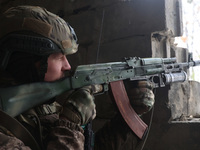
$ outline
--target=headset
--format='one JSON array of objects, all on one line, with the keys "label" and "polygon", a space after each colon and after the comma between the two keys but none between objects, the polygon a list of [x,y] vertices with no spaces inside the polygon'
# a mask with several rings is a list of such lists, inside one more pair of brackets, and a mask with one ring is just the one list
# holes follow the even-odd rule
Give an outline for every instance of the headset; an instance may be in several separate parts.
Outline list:
[{"label": "headset", "polygon": [[2,39],[0,41],[0,67],[4,69],[6,68],[11,55],[14,52],[22,52],[29,53],[35,55],[44,56],[49,55],[53,53],[59,52],[63,52],[62,51],[59,47],[59,46],[49,39],[44,37],[39,36],[35,36],[23,34],[16,34],[10,33],[12,34],[9,34]]}]

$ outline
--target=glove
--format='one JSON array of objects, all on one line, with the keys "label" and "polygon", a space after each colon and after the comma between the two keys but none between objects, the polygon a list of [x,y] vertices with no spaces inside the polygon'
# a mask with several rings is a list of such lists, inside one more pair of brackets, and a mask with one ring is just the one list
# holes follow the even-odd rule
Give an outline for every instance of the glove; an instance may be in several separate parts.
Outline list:
[{"label": "glove", "polygon": [[84,125],[88,123],[89,121],[94,119],[96,115],[96,112],[94,100],[93,91],[91,86],[87,86],[79,89],[75,91],[70,95],[69,96],[64,104],[62,114],[61,112],[61,116],[63,116],[67,118],[69,120],[80,125]]},{"label": "glove", "polygon": [[145,81],[138,81],[133,87],[128,90],[128,95],[130,99],[130,102],[135,111],[140,115],[144,114],[151,110],[155,102],[154,95],[152,89],[153,91],[153,84],[151,82]]}]

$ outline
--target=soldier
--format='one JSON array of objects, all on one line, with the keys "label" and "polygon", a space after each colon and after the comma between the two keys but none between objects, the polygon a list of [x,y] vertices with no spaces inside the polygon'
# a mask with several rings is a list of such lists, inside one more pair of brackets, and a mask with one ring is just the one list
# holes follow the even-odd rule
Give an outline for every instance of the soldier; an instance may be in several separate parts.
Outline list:
[{"label": "soldier", "polygon": [[[76,35],[72,27],[61,18],[43,8],[34,6],[17,6],[9,9],[2,14],[0,25],[0,61],[1,65],[0,80],[0,87],[6,87],[28,83],[41,82],[41,81],[48,82],[56,81],[65,77],[65,72],[70,70],[71,68],[66,56],[77,52],[78,48],[77,39]],[[0,116],[5,116],[9,118],[9,126],[5,125],[4,121],[0,120],[0,149],[77,149],[84,149],[84,131],[81,125],[84,125],[95,118],[96,114],[94,99],[91,87],[89,86],[71,92],[68,97],[64,99],[64,103],[62,106],[53,99],[46,103],[31,109],[21,114],[14,118],[9,117],[8,115],[1,111],[0,112]],[[120,115],[116,115],[112,121],[105,125],[96,135],[95,149],[101,149],[105,147],[112,149],[120,148],[120,142],[116,142],[116,140],[111,138],[116,135],[119,137],[117,140],[124,139],[131,130],[126,127],[125,132],[121,130],[118,132],[111,130],[108,134],[107,131],[115,126],[118,121],[122,119]],[[132,103],[136,106],[142,106],[141,114],[150,110],[154,103],[154,97],[151,85],[147,82],[139,82],[139,87],[131,89],[134,93],[133,97],[138,99]],[[19,130],[23,133],[18,134],[16,131],[21,128],[25,130]],[[122,124],[126,126],[125,121]],[[17,123],[14,126],[12,122]],[[15,126],[19,128],[15,130]],[[109,143],[105,142],[109,139]]]}]

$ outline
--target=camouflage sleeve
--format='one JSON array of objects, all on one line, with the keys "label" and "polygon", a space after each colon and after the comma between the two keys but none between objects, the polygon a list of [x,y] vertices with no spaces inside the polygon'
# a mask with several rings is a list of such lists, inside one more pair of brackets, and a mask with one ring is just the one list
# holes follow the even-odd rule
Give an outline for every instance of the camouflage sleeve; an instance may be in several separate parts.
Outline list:
[{"label": "camouflage sleeve", "polygon": [[60,119],[56,122],[54,127],[52,128],[48,137],[47,150],[53,150],[57,149],[61,150],[62,149],[79,150],[83,150],[84,148],[84,137],[83,132],[84,132],[82,128],[76,124],[75,124],[71,122],[66,119],[62,118],[64,119]]},{"label": "camouflage sleeve", "polygon": [[17,149],[22,150],[31,150],[29,147],[25,146],[23,142],[15,137],[6,135],[0,132],[0,140],[1,138],[0,143],[0,149],[8,150],[9,149],[14,149],[19,150]]},{"label": "camouflage sleeve", "polygon": [[116,115],[112,120],[108,122],[99,130],[95,133],[95,140],[94,149],[97,150],[114,150],[131,149],[135,149],[138,145],[138,140],[139,140],[135,134],[131,131],[121,116],[122,115]]}]

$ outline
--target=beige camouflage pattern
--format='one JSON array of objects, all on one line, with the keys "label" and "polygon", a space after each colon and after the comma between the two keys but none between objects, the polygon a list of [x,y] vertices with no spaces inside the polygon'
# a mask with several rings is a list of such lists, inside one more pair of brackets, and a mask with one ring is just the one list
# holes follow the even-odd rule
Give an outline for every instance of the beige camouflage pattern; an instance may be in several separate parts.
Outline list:
[{"label": "beige camouflage pattern", "polygon": [[[51,115],[46,115],[36,116],[40,118],[40,122],[42,129],[42,138],[43,142],[41,146],[42,150],[46,149],[49,150],[60,150],[64,149],[75,150],[83,150],[84,148],[84,139],[83,130],[80,126],[76,124],[71,122],[65,118],[59,118],[59,114],[49,114]],[[25,146],[23,142],[17,138],[12,135],[9,131],[7,131],[5,127],[1,127],[0,130],[0,150],[11,149],[30,150],[31,148],[27,146]],[[33,128],[28,128],[28,126],[26,126],[29,131],[34,133],[34,132],[38,133],[40,132],[37,127]],[[38,140],[37,136],[35,138]],[[23,116],[26,117],[28,116]]]},{"label": "beige camouflage pattern", "polygon": [[[92,90],[90,86],[88,86],[79,89],[75,91],[69,96],[64,105],[62,115],[66,116],[69,120],[70,117],[70,120],[78,124],[83,125],[87,124],[89,121],[93,120],[96,116],[96,111],[95,106],[96,108],[94,101],[94,97],[92,93]],[[72,106],[74,107],[69,107]]]},{"label": "beige camouflage pattern", "polygon": [[49,140],[47,144],[47,150],[60,150],[64,149],[75,150],[84,150],[84,141],[85,139],[83,133],[84,132],[82,128],[78,125],[71,122],[66,119],[62,118],[64,119],[58,119],[60,120],[56,121],[56,125],[50,133],[48,137]]},{"label": "beige camouflage pattern", "polygon": [[0,17],[0,38],[1,38],[10,33],[18,31],[31,31],[41,35],[50,39],[56,43],[62,50],[65,55],[73,54],[73,53],[77,52],[78,48],[78,45],[74,39],[72,34],[68,25],[63,19],[56,15],[48,11],[44,8],[43,8],[36,6],[20,6],[16,7],[13,7],[4,12]]},{"label": "beige camouflage pattern", "polygon": [[[51,128],[48,132],[48,137],[43,141],[47,141],[46,143],[44,142],[45,146],[46,147],[41,150],[84,150],[84,141],[85,139],[83,133],[83,129],[79,126],[78,125],[71,122],[64,118],[58,120],[58,116],[54,114],[55,115],[50,115],[44,116],[40,118],[41,122],[42,125],[51,126]],[[94,150],[120,150],[136,148],[138,145],[138,139],[126,124],[124,120],[119,116],[117,116],[105,124],[103,128],[102,128],[96,133],[95,137]],[[15,149],[13,148],[24,150],[29,150],[32,149],[24,145],[22,141],[21,141],[15,137],[10,136],[3,134],[0,131],[0,150],[11,149]],[[128,141],[129,143],[131,139],[132,145],[133,143],[132,147],[128,147]]]},{"label": "beige camouflage pattern", "polygon": [[150,111],[154,105],[155,101],[155,99],[154,94],[152,90],[153,88],[153,84],[152,86],[151,82],[145,81],[138,81],[137,86],[128,90],[128,94],[130,99],[130,101],[134,109],[137,113],[141,115],[146,113]]},{"label": "beige camouflage pattern", "polygon": [[0,132],[0,150],[9,150],[13,149],[18,150],[31,150],[29,147],[25,146],[23,142],[15,137],[6,135]]}]

